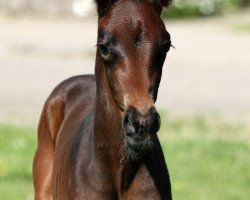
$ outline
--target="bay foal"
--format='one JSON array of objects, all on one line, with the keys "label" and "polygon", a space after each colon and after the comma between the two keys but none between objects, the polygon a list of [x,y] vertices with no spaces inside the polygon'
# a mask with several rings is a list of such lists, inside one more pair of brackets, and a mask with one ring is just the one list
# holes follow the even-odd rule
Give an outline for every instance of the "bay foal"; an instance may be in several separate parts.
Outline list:
[{"label": "bay foal", "polygon": [[41,115],[38,137],[38,146],[34,160],[34,183],[36,200],[131,200],[171,200],[171,189],[168,171],[164,159],[163,153],[156,134],[160,126],[160,118],[154,106],[156,99],[162,71],[162,67],[167,53],[171,45],[169,34],[166,30],[163,22],[160,18],[160,14],[163,7],[169,5],[169,0],[96,0],[99,17],[98,24],[98,34],[95,75],[78,76],[68,79],[57,86],[47,100]]}]

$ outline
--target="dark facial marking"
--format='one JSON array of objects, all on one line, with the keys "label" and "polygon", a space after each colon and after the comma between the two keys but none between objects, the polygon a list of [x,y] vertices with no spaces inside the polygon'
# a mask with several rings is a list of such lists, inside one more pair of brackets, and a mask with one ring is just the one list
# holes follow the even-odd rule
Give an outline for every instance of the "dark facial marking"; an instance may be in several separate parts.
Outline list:
[{"label": "dark facial marking", "polygon": [[140,45],[143,41],[143,37],[144,29],[143,22],[139,20],[135,21],[137,20],[131,19],[131,27],[130,27],[133,31],[133,33],[135,37],[134,36],[134,41],[135,47],[139,47]]}]

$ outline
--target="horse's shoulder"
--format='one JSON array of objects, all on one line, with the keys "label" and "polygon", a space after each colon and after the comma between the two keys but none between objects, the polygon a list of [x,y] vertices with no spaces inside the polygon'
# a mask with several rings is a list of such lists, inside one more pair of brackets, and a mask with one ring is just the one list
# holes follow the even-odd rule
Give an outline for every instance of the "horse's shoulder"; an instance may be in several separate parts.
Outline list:
[{"label": "horse's shoulder", "polygon": [[[75,76],[67,79],[58,84],[54,89],[48,98],[45,104],[43,111],[44,114],[41,116],[41,120],[47,119],[48,126],[52,133],[52,137],[55,141],[54,142],[58,140],[58,135],[60,135],[59,130],[62,132],[73,122],[80,126],[81,123],[92,109],[94,104],[95,94],[95,75],[81,75],[79,76]],[[76,124],[75,128],[78,129]]]}]

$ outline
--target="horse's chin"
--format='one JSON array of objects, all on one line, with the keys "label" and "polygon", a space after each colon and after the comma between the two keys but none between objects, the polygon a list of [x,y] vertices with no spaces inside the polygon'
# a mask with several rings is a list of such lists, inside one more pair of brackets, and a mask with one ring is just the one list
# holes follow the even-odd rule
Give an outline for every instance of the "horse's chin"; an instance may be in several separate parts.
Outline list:
[{"label": "horse's chin", "polygon": [[132,161],[136,161],[143,157],[146,154],[152,149],[152,143],[151,138],[148,139],[142,142],[136,142],[126,141],[126,143],[128,159]]}]

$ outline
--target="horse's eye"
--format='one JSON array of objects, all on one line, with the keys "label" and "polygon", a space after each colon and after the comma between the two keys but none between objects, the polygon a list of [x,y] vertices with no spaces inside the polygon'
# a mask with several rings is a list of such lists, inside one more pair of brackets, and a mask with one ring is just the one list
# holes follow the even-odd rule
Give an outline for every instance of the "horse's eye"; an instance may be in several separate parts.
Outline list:
[{"label": "horse's eye", "polygon": [[165,41],[163,44],[162,50],[163,48],[164,53],[166,53],[171,49],[169,48],[173,45],[171,45],[171,41]]},{"label": "horse's eye", "polygon": [[102,56],[104,60],[108,61],[112,59],[112,55],[109,47],[105,44],[99,43],[101,44],[98,44],[101,54],[101,56]]}]

